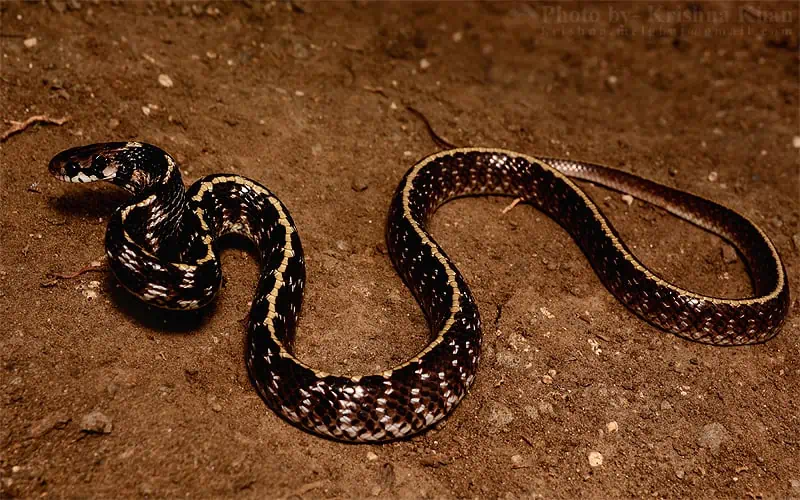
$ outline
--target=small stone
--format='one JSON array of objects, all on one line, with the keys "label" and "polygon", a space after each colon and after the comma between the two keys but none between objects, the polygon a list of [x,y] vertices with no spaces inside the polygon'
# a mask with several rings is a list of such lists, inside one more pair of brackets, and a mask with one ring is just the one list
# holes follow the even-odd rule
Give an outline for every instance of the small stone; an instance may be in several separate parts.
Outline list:
[{"label": "small stone", "polygon": [[800,149],[800,136],[794,136],[792,142],[793,147],[796,148]]},{"label": "small stone", "polygon": [[113,427],[113,423],[111,418],[98,411],[94,411],[85,415],[81,419],[81,430],[88,433],[105,434],[111,434]]},{"label": "small stone", "polygon": [[721,253],[723,260],[726,264],[730,264],[736,262],[738,259],[736,252],[731,246],[727,245],[723,245],[721,248]]},{"label": "small stone", "polygon": [[715,171],[713,171],[708,174],[708,181],[712,182],[716,182],[718,180],[719,174]]},{"label": "small stone", "polygon": [[588,459],[590,467],[597,467],[603,465],[603,455],[597,451],[593,451],[588,454]]},{"label": "small stone", "polygon": [[713,455],[717,453],[722,443],[730,439],[730,436],[726,428],[722,424],[715,422],[704,426],[698,439],[698,444],[702,447],[709,448]]},{"label": "small stone", "polygon": [[520,465],[522,464],[524,460],[522,456],[518,454],[511,456],[511,462],[515,465]]},{"label": "small stone", "polygon": [[555,317],[548,309],[544,307],[540,307],[540,311],[542,315],[549,319],[554,319]]},{"label": "small stone", "polygon": [[38,43],[38,39],[35,37],[30,37],[32,38],[28,38],[23,41],[24,46],[29,49],[36,47]]},{"label": "small stone", "polygon": [[615,421],[611,421],[606,424],[606,428],[609,433],[617,432],[618,430],[618,423]]},{"label": "small stone", "polygon": [[538,406],[538,410],[540,414],[542,414],[546,413],[552,415],[555,413],[552,404],[551,404],[547,402],[540,402]]},{"label": "small stone", "polygon": [[663,411],[667,411],[672,409],[672,406],[670,402],[666,400],[663,400],[660,405],[660,409]]},{"label": "small stone", "polygon": [[158,77],[158,81],[160,85],[166,88],[171,88],[174,84],[171,78],[166,74],[160,74]]},{"label": "small stone", "polygon": [[149,106],[143,106],[142,105],[141,110],[145,116],[149,116],[151,112],[151,110]]},{"label": "small stone", "polygon": [[668,171],[669,176],[674,177],[678,174],[678,170],[674,168],[669,168]]},{"label": "small stone", "polygon": [[216,412],[220,412],[222,411],[222,407],[220,403],[217,400],[216,396],[210,395],[208,398],[208,402],[212,410]]},{"label": "small stone", "polygon": [[119,120],[115,118],[111,118],[108,123],[108,125],[109,129],[114,130],[120,125],[120,121]]},{"label": "small stone", "polygon": [[792,489],[800,491],[800,479],[791,479],[790,482]]},{"label": "small stone", "polygon": [[366,454],[367,461],[374,461],[378,459],[378,455],[371,451]]},{"label": "small stone", "polygon": [[[459,31],[452,34],[452,38],[453,42],[458,43],[463,40],[463,33]],[[800,139],[800,137],[799,137],[795,139]],[[800,147],[800,146],[796,146],[796,147]]]},{"label": "small stone", "polygon": [[323,149],[322,145],[318,143],[317,143],[312,146],[311,151],[312,155],[314,156],[318,156],[322,153]]},{"label": "small stone", "polygon": [[514,416],[510,408],[498,402],[493,402],[485,409],[483,418],[487,421],[490,427],[490,432],[497,433],[503,430],[514,420]]},{"label": "small stone", "polygon": [[622,201],[625,203],[629,206],[631,206],[633,202],[633,198],[632,196],[628,194],[625,194],[621,196]]},{"label": "small stone", "polygon": [[676,473],[676,477],[679,479],[683,479],[685,476],[685,471],[681,470],[677,470]]},{"label": "small stone", "polygon": [[553,382],[553,380],[551,376],[549,375],[544,375],[542,378],[542,382],[547,385],[551,385]]},{"label": "small stone", "polygon": [[419,65],[421,70],[427,70],[429,67],[430,69],[431,63],[426,59],[424,58],[420,60]]},{"label": "small stone", "polygon": [[368,184],[362,180],[358,179],[360,180],[354,180],[351,184],[351,189],[356,192],[361,192],[367,189],[368,188]]}]

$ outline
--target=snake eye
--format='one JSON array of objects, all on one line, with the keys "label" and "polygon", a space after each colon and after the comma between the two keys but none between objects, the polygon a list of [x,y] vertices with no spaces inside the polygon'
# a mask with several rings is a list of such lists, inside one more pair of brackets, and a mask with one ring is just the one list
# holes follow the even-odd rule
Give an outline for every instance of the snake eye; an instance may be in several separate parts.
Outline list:
[{"label": "snake eye", "polygon": [[67,177],[71,178],[76,176],[79,172],[81,168],[79,164],[73,161],[68,161],[64,167],[64,173]]}]

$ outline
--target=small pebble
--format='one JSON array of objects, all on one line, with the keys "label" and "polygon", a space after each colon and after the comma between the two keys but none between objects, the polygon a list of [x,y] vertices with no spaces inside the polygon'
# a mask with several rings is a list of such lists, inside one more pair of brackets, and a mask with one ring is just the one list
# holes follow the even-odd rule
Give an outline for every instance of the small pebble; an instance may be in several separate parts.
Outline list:
[{"label": "small pebble", "polygon": [[351,189],[357,192],[361,192],[367,189],[368,188],[368,184],[362,180],[356,180],[351,183]]},{"label": "small pebble", "polygon": [[625,194],[621,196],[622,201],[626,203],[629,206],[631,206],[633,202],[633,198],[632,196],[628,194]]},{"label": "small pebble", "polygon": [[542,378],[542,382],[547,385],[551,385],[553,382],[553,380],[551,376],[549,375],[544,375]]},{"label": "small pebble", "polygon": [[158,77],[158,81],[160,85],[166,88],[171,88],[174,84],[172,80],[168,75],[164,74],[160,74]]},{"label": "small pebble", "polygon": [[[458,31],[459,32],[454,32],[452,35],[452,41],[456,43],[460,42],[463,38],[463,36],[462,32]],[[799,137],[795,139],[800,139],[800,137]],[[800,146],[796,146],[796,147],[800,147]]]},{"label": "small pebble", "polygon": [[721,249],[721,253],[723,260],[726,264],[730,264],[736,262],[738,259],[736,252],[732,247],[728,245],[724,245]]},{"label": "small pebble", "polygon": [[611,421],[606,424],[606,428],[609,433],[616,432],[618,431],[618,423],[615,421]]},{"label": "small pebble", "polygon": [[660,409],[663,411],[667,411],[673,408],[670,402],[666,400],[663,400],[660,405]]},{"label": "small pebble", "polygon": [[29,49],[37,46],[38,42],[37,38],[36,37],[33,37],[25,39],[23,43],[25,47]]},{"label": "small pebble", "polygon": [[597,467],[603,465],[603,456],[600,452],[593,451],[588,454],[588,459],[590,467]]},{"label": "small pebble", "polygon": [[142,105],[141,110],[145,116],[149,116],[151,112],[151,109],[148,107],[150,106],[143,106]]},{"label": "small pebble", "polygon": [[108,127],[112,130],[114,130],[120,125],[120,121],[119,120],[115,118],[111,118],[108,123]]},{"label": "small pebble", "polygon": [[800,491],[800,479],[791,479],[790,482],[792,489]]},{"label": "small pebble", "polygon": [[80,426],[81,424],[81,430],[88,433],[107,434],[111,433],[113,428],[113,423],[111,418],[98,411],[94,411],[81,417]]},{"label": "small pebble", "polygon": [[217,402],[216,396],[210,395],[208,398],[208,402],[212,410],[216,412],[220,412],[222,411],[222,407],[218,401]]},{"label": "small pebble", "polygon": [[713,454],[717,453],[722,443],[730,439],[730,436],[726,428],[721,423],[716,422],[705,425],[702,429],[699,437],[698,438],[698,444],[702,447],[709,448]]},{"label": "small pebble", "polygon": [[601,349],[600,344],[597,340],[590,338],[587,341],[593,353],[598,356],[603,353],[602,352],[602,347]]},{"label": "small pebble", "polygon": [[371,451],[366,454],[367,461],[374,461],[378,459],[378,455]]},{"label": "small pebble", "polygon": [[676,473],[676,477],[679,479],[683,479],[685,476],[685,472],[682,470],[677,470]]},{"label": "small pebble", "polygon": [[516,465],[518,465],[522,464],[524,460],[522,456],[518,454],[517,455],[513,455],[511,458],[511,462]]},{"label": "small pebble", "polygon": [[426,59],[424,58],[420,60],[419,65],[421,70],[427,70],[431,65],[431,63]]},{"label": "small pebble", "polygon": [[796,148],[800,149],[800,136],[794,136],[792,143],[793,147]]},{"label": "small pebble", "polygon": [[716,182],[718,179],[719,174],[715,171],[713,171],[708,174],[708,181],[712,182]]},{"label": "small pebble", "polygon": [[492,402],[489,407],[484,409],[483,414],[483,419],[488,421],[491,433],[496,433],[505,429],[514,419],[514,415],[510,408],[498,402]]},{"label": "small pebble", "polygon": [[554,319],[555,317],[548,309],[544,307],[540,307],[540,311],[542,315],[549,319]]}]

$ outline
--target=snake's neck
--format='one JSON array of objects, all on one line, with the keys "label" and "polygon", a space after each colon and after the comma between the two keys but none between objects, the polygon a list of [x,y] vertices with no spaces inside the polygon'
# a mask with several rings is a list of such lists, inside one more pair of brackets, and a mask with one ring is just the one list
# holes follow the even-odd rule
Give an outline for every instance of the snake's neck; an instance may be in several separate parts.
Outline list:
[{"label": "snake's neck", "polygon": [[143,144],[138,147],[124,149],[113,159],[118,166],[117,176],[111,181],[134,194],[133,198],[119,209],[124,230],[131,239],[150,253],[171,259],[176,257],[179,251],[178,246],[186,210],[185,189],[177,163],[170,155],[155,146]]}]

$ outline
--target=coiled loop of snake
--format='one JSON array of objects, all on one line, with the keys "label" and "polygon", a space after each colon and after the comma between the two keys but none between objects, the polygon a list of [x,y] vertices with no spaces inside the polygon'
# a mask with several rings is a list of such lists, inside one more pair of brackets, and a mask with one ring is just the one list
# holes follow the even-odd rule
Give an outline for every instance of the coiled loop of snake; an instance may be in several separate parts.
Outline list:
[{"label": "coiled loop of snake", "polygon": [[[463,276],[426,229],[429,218],[442,203],[464,195],[505,195],[520,198],[548,214],[572,235],[607,288],[627,307],[648,322],[684,338],[716,345],[742,345],[766,341],[777,333],[788,312],[789,292],[782,262],[772,242],[760,228],[746,218],[716,203],[610,168],[578,161],[531,157],[502,149],[464,148],[439,152],[420,161],[404,176],[391,202],[387,223],[387,246],[394,266],[419,303],[431,328],[429,345],[411,359],[381,373],[347,377],[316,371],[293,356],[293,339],[303,297],[305,268],[299,236],[286,207],[266,188],[252,180],[236,175],[215,174],[196,181],[186,193],[173,157],[155,146],[135,142],[88,145],[60,153],[49,164],[53,175],[70,182],[110,181],[133,193],[133,199],[114,213],[106,232],[106,250],[113,272],[126,288],[146,302],[164,308],[193,309],[207,305],[216,294],[222,278],[216,241],[227,233],[238,233],[252,240],[259,252],[262,270],[249,318],[246,362],[252,382],[264,401],[278,414],[303,429],[330,438],[347,441],[379,441],[407,437],[428,428],[447,416],[465,395],[475,377],[481,347],[481,325],[478,309]],[[634,257],[592,200],[567,177],[582,179],[627,192],[725,238],[738,249],[752,274],[755,294],[750,298],[721,299],[690,292],[661,279]]]}]

